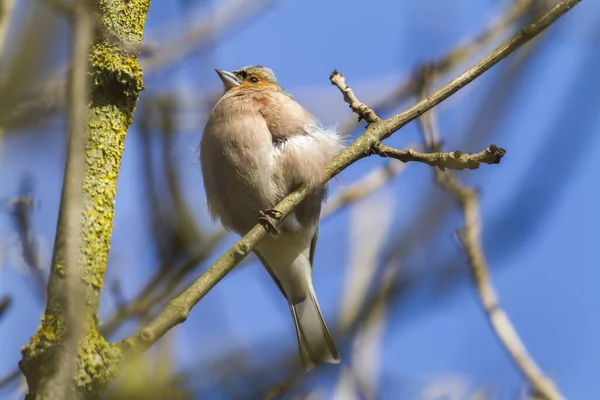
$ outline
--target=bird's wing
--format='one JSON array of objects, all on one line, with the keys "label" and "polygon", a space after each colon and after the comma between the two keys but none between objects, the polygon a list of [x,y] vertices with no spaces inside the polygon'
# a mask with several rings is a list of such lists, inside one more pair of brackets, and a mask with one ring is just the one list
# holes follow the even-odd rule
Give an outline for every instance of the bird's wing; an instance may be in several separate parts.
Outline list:
[{"label": "bird's wing", "polygon": [[309,259],[311,266],[311,271],[314,265],[314,256],[316,248],[316,246],[318,238],[319,230],[318,225],[317,228],[313,237],[311,241]]},{"label": "bird's wing", "polygon": [[284,141],[291,137],[298,135],[305,135],[306,131],[305,127],[315,122],[311,114],[292,98],[288,95],[282,92],[267,91],[261,92],[257,101],[260,113],[265,120],[274,142]]},{"label": "bird's wing", "polygon": [[287,297],[280,282],[269,265],[264,257],[263,257],[258,249],[254,249],[254,252],[265,268],[271,277],[273,281],[274,281],[284,297],[288,298]]},{"label": "bird's wing", "polygon": [[271,134],[263,117],[249,106],[246,98],[233,97],[220,101],[213,110],[206,125],[201,142],[200,157],[208,206],[214,219],[219,218],[227,228],[243,235],[255,225],[258,211],[268,209],[274,205],[279,195],[273,188],[272,179],[274,164],[272,159],[274,151]]}]

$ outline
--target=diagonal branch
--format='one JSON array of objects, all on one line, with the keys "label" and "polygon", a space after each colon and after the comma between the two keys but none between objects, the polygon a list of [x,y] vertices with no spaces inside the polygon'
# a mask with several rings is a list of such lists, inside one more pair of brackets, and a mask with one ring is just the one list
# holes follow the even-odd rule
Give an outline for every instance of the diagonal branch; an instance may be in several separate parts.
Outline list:
[{"label": "diagonal branch", "polygon": [[378,143],[372,147],[374,153],[382,157],[389,157],[397,159],[403,162],[410,162],[412,161],[424,163],[428,165],[437,167],[443,171],[446,169],[460,170],[467,169],[478,169],[481,163],[490,164],[499,164],[506,151],[493,144],[484,150],[478,153],[463,153],[459,151],[449,152],[442,152],[422,153],[412,149],[404,150],[400,150]]},{"label": "diagonal branch", "polygon": [[[405,111],[389,119],[372,123],[361,136],[327,164],[323,182],[328,181],[350,165],[368,155],[374,145],[391,135],[399,129],[443,101],[491,68],[521,46],[536,36],[582,0],[562,0],[543,16],[517,33],[469,69],[441,88]],[[223,278],[251,252],[254,247],[266,234],[266,230],[261,224],[257,224],[231,248],[220,257],[202,276],[177,297],[170,301],[156,318],[138,332],[122,341],[119,346],[129,356],[143,352],[173,327],[185,321],[192,308]],[[275,208],[282,213],[282,221],[305,197],[310,190],[305,187],[301,187],[284,198]]]},{"label": "diagonal branch", "polygon": [[[441,56],[433,60],[428,63],[436,72],[438,76],[448,73],[462,63],[500,38],[511,27],[533,9],[537,0],[514,0],[510,8],[499,18],[493,21],[480,32],[471,39],[462,42],[457,45]],[[412,95],[416,93],[418,86],[419,76],[421,68],[416,68],[415,73],[405,79],[393,93],[386,97],[377,101],[371,108],[380,113],[388,111],[395,107]],[[351,132],[356,126],[356,121],[352,120],[344,125],[342,132]]]}]

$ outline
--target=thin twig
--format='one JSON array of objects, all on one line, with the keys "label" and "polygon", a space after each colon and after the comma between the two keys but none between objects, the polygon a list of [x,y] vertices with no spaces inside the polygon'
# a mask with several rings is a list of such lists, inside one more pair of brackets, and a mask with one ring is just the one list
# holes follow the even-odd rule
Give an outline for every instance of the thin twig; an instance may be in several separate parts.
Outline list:
[{"label": "thin twig", "polygon": [[[148,315],[153,307],[170,298],[173,294],[173,290],[199,267],[206,258],[222,240],[228,232],[220,229],[208,238],[205,245],[180,266],[171,265],[159,268],[154,275],[134,299],[118,307],[118,311],[107,320],[102,322],[101,329],[101,334],[108,335],[115,331],[121,324],[130,318]],[[390,162],[372,170],[363,178],[333,195],[331,199],[327,201],[321,212],[321,221],[325,220],[347,205],[357,202],[382,187],[393,178],[401,174],[405,169],[405,163]]]},{"label": "thin twig", "polygon": [[[582,0],[562,0],[543,16],[517,33],[473,66],[446,85],[405,111],[389,119],[372,123],[361,136],[327,164],[322,182],[328,181],[351,164],[367,156],[375,144],[386,138],[405,125],[446,99],[481,75],[507,56],[540,33]],[[254,247],[265,235],[266,231],[262,224],[257,224],[231,248],[220,257],[201,277],[178,296],[169,302],[159,315],[145,327],[119,344],[126,355],[133,355],[144,351],[173,327],[185,321],[192,308],[224,277],[249,254]],[[301,187],[287,196],[274,208],[282,213],[282,220],[305,198],[309,191],[308,187]]]},{"label": "thin twig", "polygon": [[[122,323],[132,317],[140,317],[148,315],[154,307],[167,300],[173,295],[173,290],[199,267],[206,258],[211,253],[227,234],[225,230],[219,229],[210,236],[196,253],[192,254],[181,266],[167,265],[158,268],[154,275],[134,299],[125,304],[121,304],[116,312],[108,319],[102,322],[101,329],[101,334],[108,335],[115,331]],[[355,203],[382,187],[388,182],[402,173],[405,169],[406,164],[395,162],[389,162],[383,166],[375,168],[363,178],[333,195],[324,206],[321,213],[321,221],[325,220],[347,205]]]},{"label": "thin twig", "polygon": [[[0,61],[4,58],[6,43],[7,43],[8,35],[14,8],[15,4],[15,0],[0,0]],[[5,132],[5,128],[2,126],[0,126],[0,151],[2,148]]]},{"label": "thin twig", "polygon": [[[535,393],[547,400],[560,400],[564,399],[552,382],[546,377],[530,355],[517,333],[508,316],[501,307],[494,287],[491,281],[490,274],[481,243],[481,224],[477,191],[462,184],[459,178],[450,171],[443,172],[443,167],[434,171],[435,180],[438,185],[452,194],[460,204],[464,214],[464,228],[459,231],[459,237],[466,253],[468,258],[472,279],[478,291],[482,305],[491,324],[494,332],[502,344],[528,379]],[[437,124],[435,120],[435,110],[431,110],[421,116],[419,120],[424,142],[432,151],[441,149]],[[488,157],[487,161],[493,161],[493,151],[489,151],[491,147],[479,154],[483,157]],[[429,84],[426,78],[422,83],[421,95],[425,95]],[[503,150],[498,156],[498,162],[504,153]],[[487,162],[479,159],[478,161]]]},{"label": "thin twig", "polygon": [[12,303],[12,299],[9,295],[4,295],[0,300],[0,320],[4,315],[10,307]]},{"label": "thin twig", "polygon": [[443,171],[446,169],[460,170],[467,169],[478,169],[481,163],[490,164],[499,164],[506,151],[493,144],[484,150],[478,153],[463,153],[459,151],[449,152],[442,152],[422,153],[412,149],[404,150],[395,149],[379,143],[373,146],[374,153],[380,156],[394,158],[404,162],[414,161],[437,167]]},{"label": "thin twig", "polygon": [[385,185],[388,182],[402,173],[407,165],[391,161],[380,167],[376,168],[371,171],[363,178],[353,183],[349,186],[333,195],[327,202],[322,209],[321,214],[321,221],[332,215],[343,207],[361,200]]},{"label": "thin twig", "polygon": [[[533,6],[536,0],[515,0],[511,8],[500,17],[484,28],[481,32],[470,39],[451,48],[448,52],[433,60],[426,63],[434,68],[438,76],[448,73],[460,65],[478,52],[481,51],[499,38],[514,24],[526,14]],[[375,102],[371,107],[379,113],[388,111],[395,107],[415,93],[418,88],[418,79],[422,67],[415,68],[415,72],[409,76],[388,96]],[[356,126],[356,120],[354,119],[343,125],[342,132],[351,132]]]},{"label": "thin twig", "polygon": [[45,297],[47,283],[46,278],[46,272],[40,263],[38,244],[33,234],[31,224],[32,212],[34,201],[32,181],[27,177],[22,181],[19,196],[11,200],[11,214],[13,222],[21,243],[22,254],[23,260],[28,268],[34,279],[38,290],[39,299],[43,301]]},{"label": "thin twig", "polygon": [[359,123],[363,119],[369,123],[374,123],[380,121],[380,119],[373,110],[363,103],[358,100],[351,88],[346,85],[345,79],[341,73],[336,70],[334,70],[330,76],[330,82],[337,87],[343,95],[344,101],[348,104],[352,111],[358,115],[358,119]]},{"label": "thin twig", "polygon": [[7,375],[1,378],[0,379],[0,389],[1,389],[10,384],[22,376],[21,371],[17,369],[14,370]]},{"label": "thin twig", "polygon": [[229,27],[236,26],[242,22],[256,15],[270,5],[274,4],[276,0],[229,0],[225,2],[219,2],[217,7],[206,11],[207,18],[196,22],[177,39],[158,46],[152,51],[152,55],[143,61],[145,75],[157,73],[166,69],[180,61],[188,55],[200,49],[207,44],[214,43],[214,39]]},{"label": "thin twig", "polygon": [[[188,259],[179,266],[171,266],[168,268],[159,268],[153,277],[132,301],[123,306],[109,319],[101,325],[101,333],[107,335],[113,332],[126,320],[131,317],[138,316],[143,316],[149,314],[155,306],[169,299],[172,295],[174,290],[210,255],[226,235],[226,231],[220,229],[210,237],[208,239],[195,254],[191,255]],[[172,274],[166,275],[165,270],[174,270]]]}]

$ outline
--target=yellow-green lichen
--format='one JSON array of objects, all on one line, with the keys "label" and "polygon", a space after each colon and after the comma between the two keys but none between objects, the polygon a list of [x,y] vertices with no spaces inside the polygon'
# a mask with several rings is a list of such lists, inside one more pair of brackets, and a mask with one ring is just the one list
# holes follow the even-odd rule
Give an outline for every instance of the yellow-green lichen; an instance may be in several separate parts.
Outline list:
[{"label": "yellow-green lichen", "polygon": [[61,341],[66,332],[65,326],[62,318],[49,314],[47,314],[42,317],[41,324],[36,334],[31,338],[30,343],[22,348],[22,353],[24,357],[31,358],[37,357],[53,346]]},{"label": "yellow-green lichen", "polygon": [[[141,69],[137,59],[137,51],[141,45],[144,24],[150,0],[97,0],[99,34],[91,46],[89,59],[92,82],[89,110],[88,140],[86,146],[86,165],[82,190],[84,195],[84,207],[81,219],[81,246],[80,263],[84,288],[85,320],[78,349],[79,367],[77,375],[73,378],[79,391],[86,397],[97,397],[117,374],[122,357],[117,347],[106,342],[98,332],[97,311],[109,251],[113,220],[117,180],[127,131],[133,120],[133,113],[140,93],[144,88]],[[65,298],[64,243],[64,210],[61,209],[50,278],[46,312],[38,332],[22,350],[23,359],[20,365],[27,379],[31,398],[48,395],[56,385],[54,376],[59,369],[67,335],[66,316],[66,307],[71,299]]]},{"label": "yellow-green lichen", "polygon": [[82,229],[83,251],[83,260],[82,277],[84,281],[98,291],[101,289],[109,250],[113,222],[117,180],[125,138],[132,114],[129,110],[124,110],[114,105],[97,105],[90,111],[89,137],[86,149],[86,172],[83,184],[83,190],[85,194],[85,204]]},{"label": "yellow-green lichen", "polygon": [[142,40],[144,26],[148,9],[150,4],[150,0],[139,0],[135,1],[129,0],[98,0],[98,6],[101,17],[100,22],[101,27],[112,34],[117,40],[126,45],[140,45]]},{"label": "yellow-green lichen", "polygon": [[101,42],[93,45],[91,50],[90,61],[92,68],[91,73],[93,80],[93,94],[92,99],[93,103],[99,103],[104,104],[108,103],[120,105],[125,108],[129,108],[134,107],[139,94],[144,88],[142,77],[142,71],[137,58],[131,55],[126,51],[117,45],[112,43]]},{"label": "yellow-green lichen", "polygon": [[79,357],[80,363],[76,379],[76,383],[79,390],[84,393],[99,393],[103,392],[108,384],[116,377],[122,358],[122,354],[116,345],[108,343],[95,329],[82,339],[79,350]]},{"label": "yellow-green lichen", "polygon": [[40,326],[36,334],[31,338],[30,343],[22,348],[22,360],[19,364],[27,379],[30,393],[35,393],[39,391],[50,393],[47,383],[55,376],[58,369],[59,350],[66,335],[66,329],[62,318],[51,314],[47,314],[42,317]]},{"label": "yellow-green lichen", "polygon": [[[97,321],[94,316],[88,320],[84,327],[78,349],[78,357],[79,357],[77,374],[74,379],[77,390],[82,393],[84,398],[91,397],[103,392],[110,381],[116,377],[123,355],[116,345],[107,343],[105,339],[97,332]],[[42,323],[38,331],[29,344],[22,349],[23,359],[21,366],[28,376],[38,376],[42,379],[49,379],[56,371],[56,363],[49,360],[59,360],[64,351],[64,341],[67,332],[62,318],[51,315],[45,315],[42,319]]]}]

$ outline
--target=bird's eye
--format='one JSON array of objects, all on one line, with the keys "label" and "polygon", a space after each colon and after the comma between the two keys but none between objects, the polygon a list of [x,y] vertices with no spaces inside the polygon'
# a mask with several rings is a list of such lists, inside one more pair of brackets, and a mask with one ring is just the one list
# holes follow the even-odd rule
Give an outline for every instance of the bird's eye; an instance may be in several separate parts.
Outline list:
[{"label": "bird's eye", "polygon": [[251,82],[256,83],[260,80],[259,79],[255,77],[251,77],[250,80]]}]

